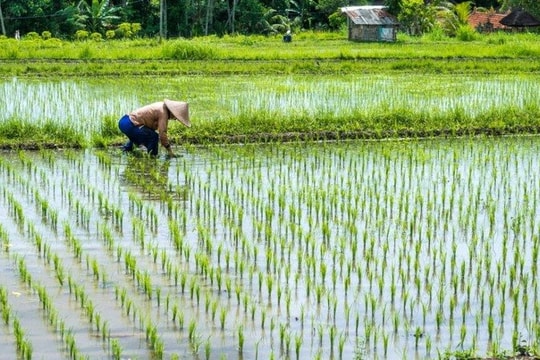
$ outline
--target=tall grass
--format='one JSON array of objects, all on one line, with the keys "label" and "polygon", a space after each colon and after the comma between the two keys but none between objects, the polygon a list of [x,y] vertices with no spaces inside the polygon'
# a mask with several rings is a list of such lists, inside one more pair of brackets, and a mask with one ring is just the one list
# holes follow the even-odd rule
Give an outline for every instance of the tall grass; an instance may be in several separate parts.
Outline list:
[{"label": "tall grass", "polygon": [[[241,35],[218,37],[212,36],[189,39],[172,39],[161,42],[156,39],[110,40],[97,42],[93,41],[62,41],[58,39],[41,40],[41,39],[17,41],[13,39],[0,39],[0,59],[75,59],[79,60],[106,59],[177,59],[235,59],[254,60],[296,59],[393,58],[436,58],[471,57],[475,58],[492,57],[512,58],[523,56],[532,57],[539,56],[538,34],[507,34],[501,33],[487,34],[467,33],[474,36],[475,41],[470,41],[470,36],[463,40],[458,37],[454,38],[426,36],[418,38],[400,34],[397,43],[357,43],[348,41],[346,32],[302,32],[294,35],[294,42],[286,44],[282,42],[281,36],[245,36]],[[516,47],[524,51],[515,52]]]}]

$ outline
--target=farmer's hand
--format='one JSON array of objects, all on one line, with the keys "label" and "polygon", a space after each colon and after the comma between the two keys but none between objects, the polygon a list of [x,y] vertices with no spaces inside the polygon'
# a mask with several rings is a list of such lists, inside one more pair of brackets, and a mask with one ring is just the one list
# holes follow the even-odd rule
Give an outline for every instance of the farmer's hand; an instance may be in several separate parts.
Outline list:
[{"label": "farmer's hand", "polygon": [[168,151],[167,158],[175,158],[176,156],[174,152],[170,149],[170,148],[166,150]]}]

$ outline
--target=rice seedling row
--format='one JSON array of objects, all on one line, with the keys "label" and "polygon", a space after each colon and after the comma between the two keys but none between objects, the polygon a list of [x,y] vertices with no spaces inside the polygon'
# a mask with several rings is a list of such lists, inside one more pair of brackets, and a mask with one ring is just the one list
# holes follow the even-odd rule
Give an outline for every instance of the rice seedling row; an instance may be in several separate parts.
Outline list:
[{"label": "rice seedling row", "polygon": [[[450,141],[364,142],[189,148],[180,159],[168,160],[127,157],[105,151],[30,152],[6,153],[0,162],[0,175],[5,186],[0,201],[8,216],[4,226],[2,261],[17,270],[3,275],[9,285],[24,289],[30,298],[51,299],[52,306],[32,311],[57,319],[46,335],[56,339],[56,351],[70,358],[70,343],[80,356],[141,357],[174,358],[186,353],[205,358],[306,358],[349,357],[360,353],[373,358],[410,358],[471,349],[483,354],[493,354],[522,345],[537,350],[539,329],[534,320],[540,310],[536,278],[538,250],[537,158],[538,139],[534,137],[489,139],[458,139]],[[59,327],[71,329],[69,338],[60,333]],[[16,313],[23,323],[29,320]]]},{"label": "rice seedling row", "polygon": [[[376,74],[349,76],[309,76],[279,75],[271,77],[263,76],[233,76],[217,84],[214,77],[153,78],[149,81],[140,82],[139,78],[105,79],[37,80],[17,78],[0,82],[0,104],[5,111],[0,114],[0,124],[6,143],[22,138],[41,144],[65,144],[70,146],[103,145],[118,141],[117,120],[124,114],[144,104],[163,98],[180,98],[190,102],[194,127],[187,129],[171,128],[171,137],[199,143],[218,138],[254,136],[262,134],[345,133],[363,133],[367,136],[397,136],[409,133],[422,135],[439,132],[510,131],[533,131],[537,126],[539,96],[537,75],[495,75],[486,80],[483,76],[466,75]],[[153,88],[164,89],[157,94]]]}]

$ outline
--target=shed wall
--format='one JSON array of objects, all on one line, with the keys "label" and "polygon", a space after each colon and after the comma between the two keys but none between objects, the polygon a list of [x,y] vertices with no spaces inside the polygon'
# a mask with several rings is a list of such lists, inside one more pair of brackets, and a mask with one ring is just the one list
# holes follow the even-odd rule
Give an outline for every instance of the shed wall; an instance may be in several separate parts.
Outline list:
[{"label": "shed wall", "polygon": [[357,25],[349,22],[349,40],[362,41],[396,41],[396,28],[392,26],[370,25]]}]

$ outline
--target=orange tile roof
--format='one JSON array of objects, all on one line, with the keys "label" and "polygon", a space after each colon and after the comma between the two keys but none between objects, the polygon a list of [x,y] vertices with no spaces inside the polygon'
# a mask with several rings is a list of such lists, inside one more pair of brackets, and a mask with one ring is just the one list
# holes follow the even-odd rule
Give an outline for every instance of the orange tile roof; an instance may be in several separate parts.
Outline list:
[{"label": "orange tile roof", "polygon": [[493,25],[493,29],[508,29],[508,27],[500,23],[501,18],[502,19],[509,14],[508,13],[502,14],[498,13],[494,13],[482,12],[473,11],[470,15],[468,19],[469,24],[475,29],[479,27],[484,25],[489,22]]}]

